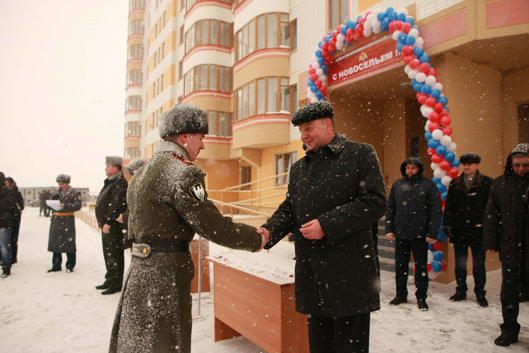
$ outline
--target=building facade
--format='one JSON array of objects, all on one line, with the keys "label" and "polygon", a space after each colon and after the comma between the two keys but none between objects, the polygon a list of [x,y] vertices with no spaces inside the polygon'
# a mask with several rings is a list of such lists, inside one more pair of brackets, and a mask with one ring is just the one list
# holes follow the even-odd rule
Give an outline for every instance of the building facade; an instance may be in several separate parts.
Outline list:
[{"label": "building facade", "polygon": [[[59,190],[57,186],[53,187],[19,187],[19,190],[24,199],[24,204],[27,206],[33,206],[38,207],[40,203],[40,195],[45,191],[51,191],[52,195]],[[82,207],[88,207],[90,201],[89,188],[75,188],[81,192],[82,200]]]}]

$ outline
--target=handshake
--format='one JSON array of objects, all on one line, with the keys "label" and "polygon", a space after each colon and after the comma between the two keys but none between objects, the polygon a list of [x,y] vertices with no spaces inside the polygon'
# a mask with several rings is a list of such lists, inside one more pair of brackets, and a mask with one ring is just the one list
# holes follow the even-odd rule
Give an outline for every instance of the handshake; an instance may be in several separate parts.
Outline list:
[{"label": "handshake", "polygon": [[261,235],[262,239],[262,243],[260,249],[256,252],[260,252],[264,247],[269,240],[270,238],[270,233],[267,228],[262,227],[257,230],[257,233]]},{"label": "handshake", "polygon": [[[325,235],[320,223],[316,218],[302,225],[300,229],[301,234],[306,238],[312,240],[317,240],[322,239]],[[270,237],[270,233],[267,228],[261,227],[256,232],[262,236],[262,243],[261,247],[258,252],[262,250],[267,242],[269,241]]]}]

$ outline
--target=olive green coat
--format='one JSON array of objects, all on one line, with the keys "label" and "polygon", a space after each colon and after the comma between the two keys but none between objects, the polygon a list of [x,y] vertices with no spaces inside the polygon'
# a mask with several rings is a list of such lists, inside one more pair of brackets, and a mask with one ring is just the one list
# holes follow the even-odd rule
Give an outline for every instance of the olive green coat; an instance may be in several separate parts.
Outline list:
[{"label": "olive green coat", "polygon": [[[150,162],[138,170],[130,182],[127,197],[129,208],[128,239],[176,239],[190,242],[196,233],[213,242],[231,248],[252,251],[257,251],[261,245],[261,236],[257,234],[255,228],[247,225],[234,223],[229,217],[223,217],[211,201],[207,200],[204,184],[204,173],[195,165],[187,161],[188,155],[185,149],[179,145],[168,141],[162,141]],[[190,352],[192,319],[191,312],[191,281],[194,276],[194,267],[190,253],[184,252],[152,252],[144,255],[139,249],[141,245],[135,243],[130,268],[125,281],[112,332],[109,351],[122,353],[147,352]]]}]

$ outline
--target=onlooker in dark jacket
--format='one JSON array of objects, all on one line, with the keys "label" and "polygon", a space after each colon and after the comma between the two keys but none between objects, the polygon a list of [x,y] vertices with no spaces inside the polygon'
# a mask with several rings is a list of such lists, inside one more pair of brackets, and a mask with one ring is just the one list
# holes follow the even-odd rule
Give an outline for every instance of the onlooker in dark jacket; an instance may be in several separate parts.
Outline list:
[{"label": "onlooker in dark jacket", "polygon": [[492,186],[487,206],[484,225],[484,248],[489,250],[493,253],[499,252],[499,256],[502,263],[502,279],[501,300],[504,323],[500,326],[502,334],[495,340],[495,344],[501,346],[507,346],[518,341],[520,326],[517,320],[519,312],[519,304],[520,294],[525,295],[529,294],[529,265],[527,248],[528,244],[524,231],[527,214],[524,197],[527,193],[527,189],[529,185],[529,163],[528,150],[529,144],[518,144],[510,153],[507,159],[504,174],[495,179]]},{"label": "onlooker in dark jacket", "polygon": [[22,211],[24,210],[24,200],[13,178],[9,177],[6,180],[6,185],[11,188],[16,192],[16,203],[13,209],[13,224],[11,236],[11,249],[12,253],[11,258],[11,264],[14,264],[18,262],[17,258],[18,248],[18,241],[21,218]]},{"label": "onlooker in dark jacket", "polygon": [[448,191],[446,200],[443,224],[443,231],[450,238],[450,242],[454,244],[455,260],[455,272],[457,284],[456,293],[450,297],[450,301],[459,301],[466,300],[468,287],[466,283],[467,273],[468,247],[471,247],[473,262],[473,274],[475,285],[474,291],[478,302],[482,307],[488,307],[488,302],[485,296],[486,272],[485,265],[486,251],[483,247],[483,227],[485,211],[493,178],[480,174],[479,167],[482,158],[477,153],[466,153],[459,157],[464,170],[458,177],[451,181]]},{"label": "onlooker in dark jacket", "polygon": [[442,204],[440,195],[436,185],[433,181],[423,176],[424,167],[422,161],[417,157],[410,157],[401,164],[401,171],[403,178],[394,182],[391,188],[386,215],[386,236],[391,240],[395,239],[395,258],[397,295],[389,304],[396,305],[407,302],[407,284],[410,256],[413,252],[415,271],[416,296],[419,309],[428,311],[428,306],[426,302],[428,287],[428,274],[427,265],[428,243],[437,239],[442,213]]},{"label": "onlooker in dark jacket", "polygon": [[101,294],[112,294],[121,291],[122,287],[124,268],[124,253],[121,247],[123,243],[123,225],[116,220],[127,208],[126,198],[127,190],[127,182],[121,170],[123,158],[118,156],[106,157],[106,172],[107,178],[96,202],[96,216],[98,223],[102,230],[102,237],[103,251],[105,262],[107,272],[105,276],[105,282],[101,285],[96,286],[96,289],[106,289]]},{"label": "onlooker in dark jacket", "polygon": [[[145,164],[144,160],[140,158],[141,159],[136,159],[130,162],[125,168],[125,170],[129,173],[130,177],[131,178],[128,178],[129,181],[140,168]],[[129,212],[128,207],[127,210],[120,215],[116,220],[121,223],[123,224],[123,229],[124,237],[123,241],[126,242],[127,236],[126,234],[128,226],[128,222]]]},{"label": "onlooker in dark jacket", "polygon": [[5,278],[10,275],[11,265],[11,249],[10,240],[13,222],[12,218],[12,213],[16,203],[16,195],[14,190],[5,185],[5,175],[0,171],[0,249],[2,260],[2,271],[3,269],[2,277]]}]

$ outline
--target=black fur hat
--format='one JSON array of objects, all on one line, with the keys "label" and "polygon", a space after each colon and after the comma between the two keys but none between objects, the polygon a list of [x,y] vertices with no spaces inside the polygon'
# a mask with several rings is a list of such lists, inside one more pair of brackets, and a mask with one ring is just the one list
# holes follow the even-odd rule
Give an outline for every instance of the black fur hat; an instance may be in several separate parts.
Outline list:
[{"label": "black fur hat", "polygon": [[325,101],[317,101],[319,102],[310,103],[304,106],[297,111],[293,116],[291,120],[292,124],[295,126],[311,121],[322,118],[333,118],[334,112],[331,104]]},{"label": "black fur hat", "polygon": [[71,179],[72,178],[68,175],[64,174],[59,174],[56,179],[56,182],[59,183],[70,183]]},{"label": "black fur hat", "polygon": [[183,104],[175,104],[171,109],[163,113],[160,118],[159,132],[160,138],[162,138],[173,135],[192,133],[198,133],[207,134],[209,130],[208,125],[208,120],[206,112],[193,105]]},{"label": "black fur hat", "polygon": [[476,153],[466,153],[460,156],[460,163],[463,164],[469,164],[474,163],[479,164],[481,161],[481,157]]}]

